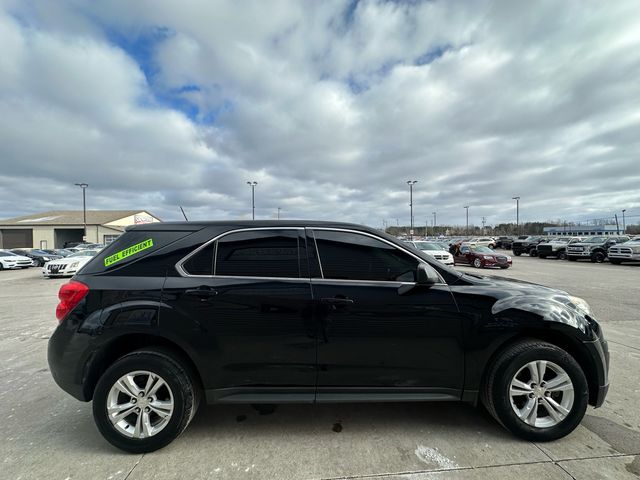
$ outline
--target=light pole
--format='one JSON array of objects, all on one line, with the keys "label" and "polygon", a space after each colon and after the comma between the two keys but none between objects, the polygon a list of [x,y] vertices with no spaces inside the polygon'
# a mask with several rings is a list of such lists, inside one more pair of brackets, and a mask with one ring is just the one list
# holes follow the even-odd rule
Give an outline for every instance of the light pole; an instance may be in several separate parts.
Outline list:
[{"label": "light pole", "polygon": [[485,230],[486,218],[484,215],[482,218],[482,233],[483,237],[485,234]]},{"label": "light pole", "polygon": [[520,235],[519,226],[519,201],[521,197],[519,196],[514,196],[516,197],[512,197],[512,199],[516,200],[516,216],[517,214],[516,220],[517,218],[516,225],[516,234]]},{"label": "light pole", "polygon": [[436,232],[435,233],[436,223],[436,211],[432,212],[433,216],[433,231],[434,237]]},{"label": "light pole", "polygon": [[280,219],[280,215],[281,207],[277,207],[277,217],[278,221]]},{"label": "light pole", "polygon": [[81,187],[82,188],[83,206],[83,242],[86,242],[87,238],[87,234],[86,211],[86,196],[85,192],[88,185],[87,183],[76,183],[73,185]]},{"label": "light pole", "polygon": [[626,230],[625,215],[626,209],[622,209],[622,213],[623,227],[623,234],[627,233],[626,232]]},{"label": "light pole", "polygon": [[413,227],[414,227],[413,223],[414,219],[413,214],[413,202],[412,200],[413,196],[412,191],[413,193],[413,186],[419,181],[415,180],[409,180],[405,183],[409,184],[410,190],[410,236],[409,234],[411,241],[413,238]]},{"label": "light pole", "polygon": [[247,181],[246,183],[251,186],[252,192],[252,219],[255,220],[255,187],[259,184],[255,181]]},{"label": "light pole", "polygon": [[469,206],[464,206],[464,207],[466,210],[466,229],[465,233],[468,237],[469,233],[469,222],[468,218]]}]

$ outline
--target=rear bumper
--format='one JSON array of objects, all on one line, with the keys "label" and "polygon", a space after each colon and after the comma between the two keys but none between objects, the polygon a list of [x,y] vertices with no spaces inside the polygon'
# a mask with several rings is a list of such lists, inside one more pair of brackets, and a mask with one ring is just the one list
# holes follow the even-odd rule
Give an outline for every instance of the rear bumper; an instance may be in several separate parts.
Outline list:
[{"label": "rear bumper", "polygon": [[88,353],[86,336],[77,334],[63,322],[54,332],[49,340],[47,353],[50,370],[54,380],[58,386],[75,398],[82,401],[90,401],[90,396],[84,387],[86,367],[90,356]]}]

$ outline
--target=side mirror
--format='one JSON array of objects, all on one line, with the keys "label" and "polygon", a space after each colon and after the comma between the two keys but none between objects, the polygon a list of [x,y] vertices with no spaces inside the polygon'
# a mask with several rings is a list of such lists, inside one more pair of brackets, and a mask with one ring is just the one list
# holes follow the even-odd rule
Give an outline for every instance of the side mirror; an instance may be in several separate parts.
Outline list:
[{"label": "side mirror", "polygon": [[440,278],[436,271],[423,263],[419,263],[417,271],[417,285],[432,285],[440,283]]}]

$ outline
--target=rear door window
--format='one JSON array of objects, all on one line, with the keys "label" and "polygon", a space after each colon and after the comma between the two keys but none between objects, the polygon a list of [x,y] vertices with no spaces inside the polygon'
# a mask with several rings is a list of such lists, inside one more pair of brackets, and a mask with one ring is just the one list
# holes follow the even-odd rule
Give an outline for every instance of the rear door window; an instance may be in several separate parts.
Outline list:
[{"label": "rear door window", "polygon": [[216,241],[214,267],[214,276],[238,276],[292,278],[300,278],[301,274],[299,248],[300,238],[298,230],[292,229],[265,229],[239,232],[228,234]]}]

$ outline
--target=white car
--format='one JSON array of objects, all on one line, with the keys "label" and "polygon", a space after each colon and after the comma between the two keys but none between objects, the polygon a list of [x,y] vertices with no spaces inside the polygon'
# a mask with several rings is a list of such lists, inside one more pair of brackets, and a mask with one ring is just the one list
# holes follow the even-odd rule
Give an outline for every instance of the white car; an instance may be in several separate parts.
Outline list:
[{"label": "white car", "polygon": [[474,247],[480,247],[480,246],[484,247],[495,248],[495,239],[488,237],[476,237],[471,239],[464,244]]},{"label": "white car", "polygon": [[51,261],[45,264],[42,270],[43,277],[59,277],[72,276],[76,273],[97,254],[100,250],[82,250],[63,258]]},{"label": "white car", "polygon": [[454,264],[454,259],[452,255],[440,245],[434,242],[418,241],[407,241],[407,243],[429,255],[433,257],[440,262],[446,265],[453,266]]},{"label": "white car", "polygon": [[32,266],[32,259],[4,250],[0,250],[0,270],[9,269],[14,269],[27,268]]}]

